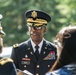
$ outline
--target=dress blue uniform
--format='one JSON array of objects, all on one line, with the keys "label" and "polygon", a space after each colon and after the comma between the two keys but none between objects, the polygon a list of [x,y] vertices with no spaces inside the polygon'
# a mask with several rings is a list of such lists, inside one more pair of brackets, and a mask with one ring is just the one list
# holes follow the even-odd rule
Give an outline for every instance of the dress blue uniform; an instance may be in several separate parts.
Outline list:
[{"label": "dress blue uniform", "polygon": [[44,75],[51,67],[55,61],[56,59],[56,49],[53,44],[45,40],[44,39],[42,49],[38,60],[39,61],[37,61],[35,56],[33,50],[30,39],[29,40],[18,45],[17,43],[15,46],[15,48],[13,48],[11,57],[14,61],[15,64],[17,68],[23,70],[27,70],[32,73],[35,74],[40,75]]},{"label": "dress blue uniform", "polygon": [[4,58],[0,59],[0,75],[17,75],[16,67],[15,66],[12,59],[8,58]]},{"label": "dress blue uniform", "polygon": [[[39,54],[38,62],[35,56],[33,48],[31,44],[31,39],[26,40],[28,41],[23,42],[20,44],[15,44],[12,50],[11,58],[13,59],[15,64],[18,69],[23,70],[21,71],[27,70],[33,74],[36,75],[44,75],[51,67],[54,63],[57,57],[56,47],[50,42],[44,39],[43,38],[43,42],[40,55]],[[40,27],[44,25],[46,26],[47,25],[47,21],[48,23],[51,19],[51,17],[47,14],[41,11],[33,10],[26,12],[25,16],[26,14],[27,24],[28,25],[34,27]]]}]

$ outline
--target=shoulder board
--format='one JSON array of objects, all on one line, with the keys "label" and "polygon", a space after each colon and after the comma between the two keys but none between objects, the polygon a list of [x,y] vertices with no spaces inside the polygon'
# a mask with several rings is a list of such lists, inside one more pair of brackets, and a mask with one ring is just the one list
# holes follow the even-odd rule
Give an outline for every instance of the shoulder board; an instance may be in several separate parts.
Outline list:
[{"label": "shoulder board", "polygon": [[18,44],[14,44],[13,47],[16,48],[20,45]]},{"label": "shoulder board", "polygon": [[14,61],[10,58],[4,58],[0,59],[0,65],[3,65],[9,62],[13,62]]}]

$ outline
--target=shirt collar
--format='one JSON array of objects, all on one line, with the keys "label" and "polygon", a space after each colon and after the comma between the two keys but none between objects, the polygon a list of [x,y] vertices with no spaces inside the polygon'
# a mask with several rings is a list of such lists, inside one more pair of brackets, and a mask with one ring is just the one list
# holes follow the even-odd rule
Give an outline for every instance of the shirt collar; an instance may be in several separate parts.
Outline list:
[{"label": "shirt collar", "polygon": [[[39,50],[38,48],[40,54],[43,43],[43,38],[42,40],[38,46],[39,46]],[[31,43],[34,51],[35,53],[35,47],[36,45],[32,40],[31,38]]]}]

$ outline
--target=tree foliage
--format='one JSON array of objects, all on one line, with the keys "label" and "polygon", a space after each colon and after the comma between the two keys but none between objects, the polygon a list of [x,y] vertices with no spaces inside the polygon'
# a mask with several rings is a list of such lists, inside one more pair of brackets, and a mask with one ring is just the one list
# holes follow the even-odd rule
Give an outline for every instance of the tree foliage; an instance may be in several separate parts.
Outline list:
[{"label": "tree foliage", "polygon": [[25,41],[29,38],[28,31],[26,24],[25,17],[25,12],[28,10],[32,9],[36,9],[44,11],[50,15],[52,19],[51,18],[51,22],[47,25],[49,26],[47,26],[48,30],[45,35],[45,38],[50,41],[54,41],[53,40],[58,31],[64,26],[70,25],[68,24],[71,23],[75,23],[76,17],[75,18],[76,12],[76,0],[63,0],[65,1],[61,0],[0,0],[0,14],[2,14],[4,18],[2,20],[2,26],[5,32],[6,32],[6,36],[4,36],[4,45],[6,46],[10,46],[16,43],[19,43]]}]

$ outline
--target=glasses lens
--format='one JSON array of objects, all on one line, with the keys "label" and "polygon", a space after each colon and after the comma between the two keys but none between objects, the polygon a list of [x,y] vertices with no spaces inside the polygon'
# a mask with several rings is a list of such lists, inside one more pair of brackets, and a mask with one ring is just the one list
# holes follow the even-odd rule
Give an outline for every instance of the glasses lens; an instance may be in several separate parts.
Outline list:
[{"label": "glasses lens", "polygon": [[36,27],[36,29],[40,30],[41,29],[43,28],[41,27]]}]

